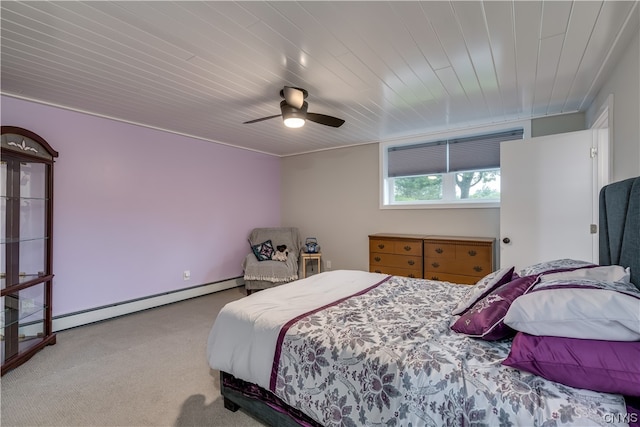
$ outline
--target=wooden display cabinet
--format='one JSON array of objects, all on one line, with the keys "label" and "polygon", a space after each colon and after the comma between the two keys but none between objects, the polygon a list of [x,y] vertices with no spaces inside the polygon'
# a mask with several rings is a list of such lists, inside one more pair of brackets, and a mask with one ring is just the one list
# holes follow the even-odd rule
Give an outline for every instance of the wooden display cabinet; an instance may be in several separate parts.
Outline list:
[{"label": "wooden display cabinet", "polygon": [[0,331],[1,375],[22,364],[45,346],[55,343],[56,337],[52,330],[52,218],[53,196],[53,171],[54,159],[59,155],[44,139],[32,132],[18,127],[2,126],[1,144],[0,201],[1,205],[0,268],[0,304],[3,310],[0,320]]}]

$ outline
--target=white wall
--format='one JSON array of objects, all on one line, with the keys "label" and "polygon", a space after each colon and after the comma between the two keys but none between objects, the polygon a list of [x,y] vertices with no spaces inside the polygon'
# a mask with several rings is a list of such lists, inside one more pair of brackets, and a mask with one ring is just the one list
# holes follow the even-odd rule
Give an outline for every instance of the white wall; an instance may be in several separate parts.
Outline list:
[{"label": "white wall", "polygon": [[[609,95],[613,95],[613,118],[610,122],[613,131],[611,144],[612,162],[612,181],[618,181],[640,175],[640,41],[639,35],[637,31],[624,50],[620,60],[609,76],[606,82],[587,111],[586,118],[588,125],[596,119],[601,108],[607,101]],[[640,15],[640,8],[636,9]]]},{"label": "white wall", "polygon": [[378,144],[365,145],[282,158],[282,225],[298,226],[303,237],[309,236],[317,237],[323,254],[323,263],[330,259],[333,269],[357,269],[368,270],[368,234],[383,232],[497,237],[499,233],[499,210],[495,208],[471,209],[433,209],[379,210],[379,149]]}]

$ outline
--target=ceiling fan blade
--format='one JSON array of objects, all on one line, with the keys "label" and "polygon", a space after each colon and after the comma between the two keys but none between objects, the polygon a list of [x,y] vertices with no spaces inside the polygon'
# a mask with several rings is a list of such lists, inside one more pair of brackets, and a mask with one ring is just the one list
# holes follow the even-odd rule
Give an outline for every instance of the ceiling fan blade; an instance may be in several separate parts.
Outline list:
[{"label": "ceiling fan blade", "polygon": [[308,112],[307,113],[307,120],[309,120],[320,124],[329,126],[334,127],[339,127],[346,122],[341,119],[334,117],[326,115]]},{"label": "ceiling fan blade", "polygon": [[277,115],[270,116],[252,120],[244,122],[242,123],[245,124],[249,124],[258,122],[266,120],[275,118],[277,117],[281,117],[281,114],[277,114]]},{"label": "ceiling fan blade", "polygon": [[293,107],[298,109],[302,108],[304,101],[308,94],[304,89],[297,88],[286,86],[283,89],[281,94],[287,103]]}]

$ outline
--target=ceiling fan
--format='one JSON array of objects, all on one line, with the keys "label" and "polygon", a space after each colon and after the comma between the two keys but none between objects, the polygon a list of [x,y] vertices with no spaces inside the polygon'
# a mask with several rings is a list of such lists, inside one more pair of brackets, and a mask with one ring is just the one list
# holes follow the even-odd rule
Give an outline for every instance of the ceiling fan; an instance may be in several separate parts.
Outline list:
[{"label": "ceiling fan", "polygon": [[341,119],[327,115],[309,112],[307,111],[308,103],[304,100],[308,95],[307,90],[300,88],[285,86],[280,92],[280,96],[284,99],[280,104],[281,114],[265,117],[244,122],[243,124],[250,124],[282,116],[285,126],[292,128],[298,128],[304,126],[306,120],[333,127],[340,127],[345,121]]}]

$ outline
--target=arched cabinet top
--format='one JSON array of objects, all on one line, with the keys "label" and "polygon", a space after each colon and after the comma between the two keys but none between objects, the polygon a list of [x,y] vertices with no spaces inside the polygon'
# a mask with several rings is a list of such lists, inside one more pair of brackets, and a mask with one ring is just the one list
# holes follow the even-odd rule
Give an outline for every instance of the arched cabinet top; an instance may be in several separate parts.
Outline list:
[{"label": "arched cabinet top", "polygon": [[49,145],[45,139],[33,132],[23,128],[12,126],[1,126],[1,149],[44,159],[51,161],[58,156],[58,152]]}]

